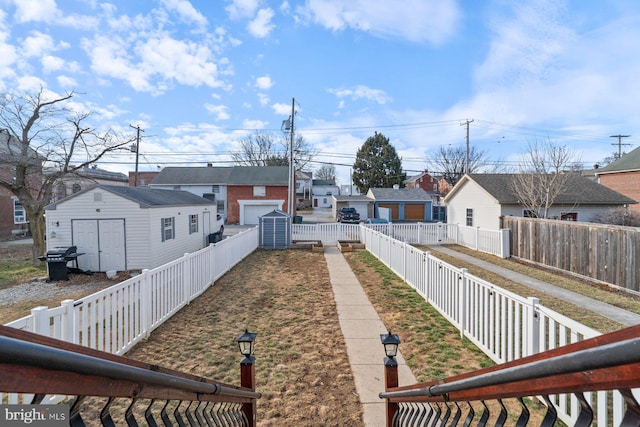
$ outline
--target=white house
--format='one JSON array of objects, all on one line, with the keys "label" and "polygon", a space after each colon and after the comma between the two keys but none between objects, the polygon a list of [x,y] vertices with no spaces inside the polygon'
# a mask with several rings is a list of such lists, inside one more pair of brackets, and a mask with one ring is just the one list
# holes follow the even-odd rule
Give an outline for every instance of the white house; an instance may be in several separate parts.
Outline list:
[{"label": "white house", "polygon": [[208,244],[208,235],[215,229],[216,215],[216,203],[185,191],[102,185],[96,185],[46,207],[47,250],[56,247],[77,246],[79,254],[78,265],[81,269],[94,271],[150,269],[200,249]]},{"label": "white house", "polygon": [[221,214],[226,218],[228,210],[227,201],[227,184],[234,167],[210,167],[165,167],[152,181],[149,185],[150,188],[172,190],[179,190],[186,191],[213,201],[215,200],[217,212]]},{"label": "white house", "polygon": [[363,195],[352,196],[346,195],[333,195],[333,205],[332,212],[333,218],[337,218],[337,212],[342,208],[348,207],[355,208],[360,215],[360,220],[363,221],[374,216],[373,214],[374,202],[371,198]]},{"label": "white house", "polygon": [[[447,222],[450,223],[496,230],[500,228],[500,216],[532,217],[537,215],[528,211],[518,202],[518,198],[512,189],[513,174],[471,174],[463,176],[445,197],[444,202],[447,207]],[[599,213],[606,209],[628,205],[637,202],[578,174],[572,174],[568,182],[567,190],[559,196],[551,207],[549,213],[549,218],[589,222]]]},{"label": "white house", "polygon": [[335,183],[335,179],[326,180],[314,179],[312,182],[312,189],[313,207],[326,207],[324,208],[332,207],[332,203],[333,201],[332,196],[340,194],[339,187]]}]

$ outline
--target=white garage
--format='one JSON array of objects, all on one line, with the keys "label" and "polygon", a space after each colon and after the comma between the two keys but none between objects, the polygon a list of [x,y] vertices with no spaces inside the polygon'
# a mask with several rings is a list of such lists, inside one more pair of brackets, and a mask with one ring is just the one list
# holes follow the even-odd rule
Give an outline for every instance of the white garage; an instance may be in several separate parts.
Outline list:
[{"label": "white garage", "polygon": [[84,270],[99,271],[117,270],[115,271],[150,269],[174,260],[188,253],[194,252],[207,245],[216,206],[215,202],[185,191],[181,191],[105,185],[100,184],[77,193],[46,207],[47,250],[57,247],[75,246],[82,255],[78,257],[78,267]]},{"label": "white garage", "polygon": [[242,225],[255,225],[259,224],[259,218],[275,210],[283,210],[285,200],[240,200],[238,201],[240,208],[240,219],[239,223]]}]

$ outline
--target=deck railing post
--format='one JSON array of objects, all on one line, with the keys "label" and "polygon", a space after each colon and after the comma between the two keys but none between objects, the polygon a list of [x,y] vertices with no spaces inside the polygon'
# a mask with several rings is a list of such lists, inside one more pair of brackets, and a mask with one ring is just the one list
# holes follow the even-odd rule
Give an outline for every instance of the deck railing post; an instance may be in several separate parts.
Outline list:
[{"label": "deck railing post", "polygon": [[[240,377],[241,387],[245,387],[255,391],[256,387],[255,380],[255,356],[245,356],[240,363]],[[248,421],[248,427],[256,427],[257,405],[256,399],[252,399],[250,403],[243,403],[242,410]]]},{"label": "deck railing post", "polygon": [[[398,365],[395,358],[385,357],[384,362],[385,392],[392,388],[398,386]],[[399,408],[398,404],[387,399],[386,402],[386,427],[393,427],[393,420]]]}]

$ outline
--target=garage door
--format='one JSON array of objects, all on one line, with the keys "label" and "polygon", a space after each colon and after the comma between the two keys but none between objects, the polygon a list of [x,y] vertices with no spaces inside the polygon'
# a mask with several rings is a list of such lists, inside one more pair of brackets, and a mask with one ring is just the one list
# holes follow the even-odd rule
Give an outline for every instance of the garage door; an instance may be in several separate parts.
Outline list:
[{"label": "garage door", "polygon": [[423,221],[425,218],[425,204],[405,204],[405,220],[414,220]]},{"label": "garage door", "polygon": [[399,220],[399,205],[396,203],[382,204],[382,203],[378,206],[381,207],[391,209],[391,219],[392,221],[397,220]]},{"label": "garage door", "polygon": [[279,208],[279,205],[276,204],[272,205],[244,205],[244,217],[243,225],[255,225],[259,224],[259,218],[264,215],[269,213]]}]

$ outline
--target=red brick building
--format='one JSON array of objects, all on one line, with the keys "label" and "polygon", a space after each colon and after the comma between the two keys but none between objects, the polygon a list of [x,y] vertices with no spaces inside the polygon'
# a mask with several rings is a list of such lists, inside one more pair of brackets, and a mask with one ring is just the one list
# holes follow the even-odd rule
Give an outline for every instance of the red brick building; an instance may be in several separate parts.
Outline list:
[{"label": "red brick building", "polygon": [[231,172],[227,185],[227,223],[234,224],[257,224],[259,217],[275,210],[288,211],[288,200],[289,167],[251,167],[235,166]]},{"label": "red brick building", "polygon": [[[595,172],[599,183],[636,201],[640,201],[640,146],[604,168],[597,169]],[[630,204],[628,210],[640,213],[640,204]]]}]

